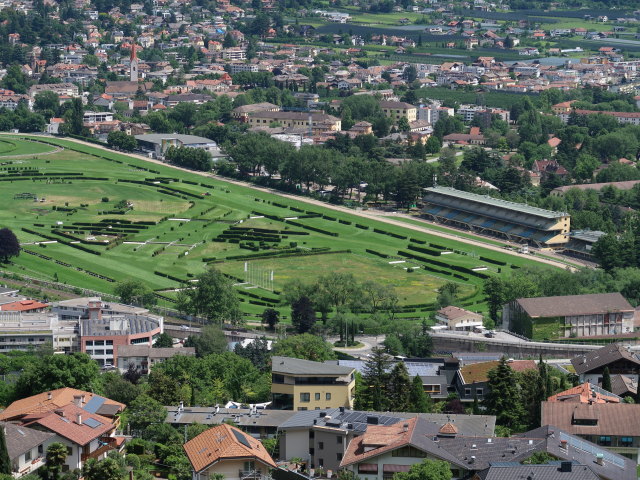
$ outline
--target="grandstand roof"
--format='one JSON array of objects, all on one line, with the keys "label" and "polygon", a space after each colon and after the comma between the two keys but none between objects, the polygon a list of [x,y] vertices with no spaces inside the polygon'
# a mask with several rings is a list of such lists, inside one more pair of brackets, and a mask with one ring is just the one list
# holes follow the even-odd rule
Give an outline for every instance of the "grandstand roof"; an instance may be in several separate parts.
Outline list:
[{"label": "grandstand roof", "polygon": [[483,195],[476,194],[459,190],[449,187],[436,186],[425,189],[426,191],[446,196],[472,201],[490,206],[502,208],[543,218],[552,219],[568,216],[570,214],[563,212],[557,212],[527,205],[520,203],[512,202]]}]

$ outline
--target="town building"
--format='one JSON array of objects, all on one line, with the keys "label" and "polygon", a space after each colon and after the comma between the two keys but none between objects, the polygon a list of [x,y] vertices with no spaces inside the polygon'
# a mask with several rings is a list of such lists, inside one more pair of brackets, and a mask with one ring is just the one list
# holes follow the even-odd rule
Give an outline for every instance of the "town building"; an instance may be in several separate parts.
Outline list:
[{"label": "town building", "polygon": [[60,320],[57,315],[48,312],[34,313],[24,313],[20,311],[0,311],[0,352],[13,350],[28,351],[38,347],[51,346],[54,352],[69,353],[79,350],[78,335],[79,327],[77,321],[70,321]]},{"label": "town building", "polygon": [[269,126],[272,124],[277,124],[284,127],[291,128],[299,127],[310,130],[313,134],[331,132],[339,132],[341,129],[341,119],[328,114],[313,112],[301,112],[263,110],[250,113],[247,118],[247,122],[253,127],[258,126]]},{"label": "town building", "polygon": [[589,382],[596,385],[601,384],[605,368],[608,369],[611,376],[619,375],[623,375],[637,384],[640,376],[640,357],[628,348],[620,343],[612,343],[601,348],[573,358],[571,359],[571,363],[576,373],[582,382]]},{"label": "town building", "polygon": [[546,400],[549,402],[557,402],[580,403],[586,404],[601,403],[622,403],[624,399],[617,395],[607,391],[589,382],[585,382],[581,384],[564,391],[551,396]]},{"label": "town building", "polygon": [[573,461],[563,461],[540,465],[521,465],[498,462],[490,464],[490,467],[475,474],[470,480],[500,480],[522,478],[553,480],[598,480],[601,478],[586,465]]},{"label": "town building", "polygon": [[455,306],[448,306],[442,308],[436,312],[435,320],[439,323],[446,326],[448,330],[456,330],[465,331],[473,330],[474,328],[483,326],[483,316],[474,312]]},{"label": "town building", "polygon": [[132,367],[144,375],[148,374],[153,366],[177,355],[195,356],[195,347],[185,347],[175,348],[171,347],[165,348],[156,348],[147,344],[121,344],[116,346],[116,353],[117,363],[113,364],[123,373]]},{"label": "town building", "polygon": [[382,111],[386,116],[397,122],[402,118],[406,118],[410,122],[416,121],[417,117],[417,107],[409,103],[396,101],[381,101],[380,104]]},{"label": "town building", "polygon": [[31,100],[35,100],[35,96],[40,93],[48,91],[55,93],[59,96],[65,96],[74,98],[79,96],[79,91],[78,86],[72,83],[60,83],[56,84],[40,84],[32,85],[29,89],[29,96]]},{"label": "town building", "polygon": [[568,213],[551,211],[527,205],[463,191],[448,187],[435,186],[425,189],[423,215],[431,220],[464,228],[480,234],[496,236],[519,242],[530,243],[542,248],[553,248],[561,246],[567,242],[570,229],[570,217]]},{"label": "town building", "polygon": [[[640,405],[623,403],[594,403],[588,404],[576,402],[542,402],[541,425],[553,425],[567,432],[580,437],[613,452],[638,462],[640,450]],[[604,463],[612,463],[605,456]]]},{"label": "town building", "polygon": [[216,142],[206,138],[192,135],[180,134],[145,134],[141,135],[135,135],[140,150],[154,158],[162,159],[171,146],[176,147],[199,148],[205,150],[214,157],[220,157],[220,151]]},{"label": "town building", "polygon": [[243,432],[237,428],[226,424],[222,424],[207,430],[184,444],[183,448],[192,467],[194,480],[208,480],[221,475],[228,480],[243,480],[249,478],[253,480],[265,480],[269,478],[269,470],[276,468],[276,464],[260,441]]},{"label": "town building", "polygon": [[272,359],[272,384],[271,391],[273,404],[271,408],[287,410],[315,410],[340,407],[353,408],[355,381],[355,368],[287,357],[275,356]]},{"label": "town building", "polygon": [[[476,400],[481,401],[485,399],[490,393],[489,374],[490,371],[497,368],[499,364],[498,360],[474,363],[465,365],[459,369],[453,383],[456,392],[462,402],[472,402]],[[508,364],[511,369],[517,372],[522,372],[528,370],[537,370],[537,366],[534,360],[515,360],[509,359]]]},{"label": "town building", "polygon": [[437,431],[447,424],[455,425],[458,432],[470,436],[494,436],[495,416],[486,415],[426,414],[387,412],[372,412],[354,411],[342,408],[317,411],[298,412],[279,426],[280,458],[287,461],[296,458],[309,459],[311,468],[321,467],[325,470],[337,471],[350,444],[355,438],[365,434],[372,427],[402,424],[408,419],[420,417],[421,421],[427,423],[433,431]]},{"label": "town building", "polygon": [[620,293],[606,293],[517,299],[503,306],[502,323],[504,328],[532,339],[582,337],[616,335],[633,332],[634,326],[634,309]]}]

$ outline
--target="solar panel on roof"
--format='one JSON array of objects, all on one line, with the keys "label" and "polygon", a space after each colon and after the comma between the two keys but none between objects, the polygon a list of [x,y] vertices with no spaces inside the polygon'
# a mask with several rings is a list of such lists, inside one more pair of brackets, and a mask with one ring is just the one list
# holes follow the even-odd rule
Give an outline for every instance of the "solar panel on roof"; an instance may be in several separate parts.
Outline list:
[{"label": "solar panel on roof", "polygon": [[101,396],[94,395],[93,398],[82,408],[87,412],[92,413],[96,413],[99,408],[103,405],[106,400],[104,397],[99,397]]},{"label": "solar panel on roof", "polygon": [[251,448],[251,446],[248,441],[247,439],[242,433],[235,430],[232,430],[235,437],[240,443],[249,448]]},{"label": "solar panel on roof", "polygon": [[84,420],[84,424],[85,424],[92,428],[96,428],[103,425],[102,423],[92,418],[87,418],[89,419]]}]

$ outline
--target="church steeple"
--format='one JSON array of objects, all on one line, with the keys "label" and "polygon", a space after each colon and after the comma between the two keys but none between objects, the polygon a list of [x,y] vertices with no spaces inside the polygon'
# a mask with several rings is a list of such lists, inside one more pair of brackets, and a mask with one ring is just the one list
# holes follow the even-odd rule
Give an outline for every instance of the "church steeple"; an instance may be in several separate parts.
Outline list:
[{"label": "church steeple", "polygon": [[135,39],[134,39],[131,46],[130,65],[130,81],[134,82],[138,82],[138,64],[139,62],[137,56],[137,47]]}]

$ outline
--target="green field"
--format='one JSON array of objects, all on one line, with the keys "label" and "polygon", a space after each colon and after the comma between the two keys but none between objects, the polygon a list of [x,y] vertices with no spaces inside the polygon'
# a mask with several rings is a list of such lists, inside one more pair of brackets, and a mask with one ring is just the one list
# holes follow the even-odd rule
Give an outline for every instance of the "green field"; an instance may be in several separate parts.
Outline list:
[{"label": "green field", "polygon": [[[273,292],[245,285],[237,285],[245,313],[256,315],[269,305],[279,308],[279,292],[286,283],[295,278],[308,281],[331,272],[352,273],[361,280],[373,280],[396,289],[401,304],[410,312],[428,312],[440,286],[449,281],[460,283],[463,303],[479,311],[485,310],[481,286],[485,276],[503,273],[533,262],[529,259],[489,250],[309,204],[127,156],[57,139],[42,139],[66,148],[62,151],[44,156],[4,161],[0,167],[0,226],[10,226],[23,244],[23,251],[6,270],[111,294],[116,282],[129,278],[141,279],[162,296],[162,302],[170,306],[176,295],[174,290],[210,265],[236,278],[238,284],[245,283],[244,265],[274,273]],[[24,149],[30,146],[40,151],[51,146],[1,137]]]},{"label": "green field", "polygon": [[56,147],[35,142],[16,139],[0,138],[0,157],[8,157],[22,155],[40,154],[54,151]]}]

